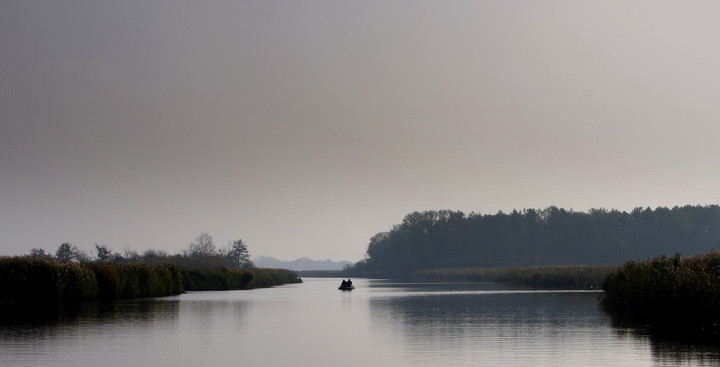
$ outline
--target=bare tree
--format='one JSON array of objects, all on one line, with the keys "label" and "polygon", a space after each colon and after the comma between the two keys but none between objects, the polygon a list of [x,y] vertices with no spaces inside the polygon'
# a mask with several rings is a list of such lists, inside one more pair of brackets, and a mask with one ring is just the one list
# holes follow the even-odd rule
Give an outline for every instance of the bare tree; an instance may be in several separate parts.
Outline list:
[{"label": "bare tree", "polygon": [[123,256],[125,259],[130,260],[137,260],[141,257],[140,256],[135,250],[131,249],[129,245],[126,245],[124,249]]},{"label": "bare tree", "polygon": [[212,236],[205,232],[202,232],[195,238],[195,242],[189,244],[187,251],[184,253],[189,256],[209,256],[217,254],[217,249],[214,243]]},{"label": "bare tree", "polygon": [[88,262],[92,261],[92,257],[90,253],[89,252],[85,250],[81,250],[77,249],[76,257],[77,261],[81,263]]}]

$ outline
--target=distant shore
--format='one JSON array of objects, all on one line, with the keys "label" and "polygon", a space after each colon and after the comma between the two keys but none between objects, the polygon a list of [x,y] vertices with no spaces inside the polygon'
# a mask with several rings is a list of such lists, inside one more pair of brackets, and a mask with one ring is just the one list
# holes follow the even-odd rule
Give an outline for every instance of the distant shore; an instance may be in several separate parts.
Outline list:
[{"label": "distant shore", "polygon": [[469,268],[420,270],[412,272],[410,277],[415,279],[441,281],[497,282],[538,289],[600,289],[604,280],[614,267],[608,266],[547,266],[541,267],[495,268]]},{"label": "distant shore", "polygon": [[497,282],[538,289],[593,289],[600,290],[602,284],[606,277],[615,267],[609,266],[548,266],[544,267],[490,268],[449,268],[416,270],[407,275],[388,274],[378,273],[372,275],[349,272],[344,270],[336,271],[300,271],[300,275],[306,277],[330,277],[339,278],[343,277],[396,278],[420,281],[441,282],[453,281],[462,282]]}]

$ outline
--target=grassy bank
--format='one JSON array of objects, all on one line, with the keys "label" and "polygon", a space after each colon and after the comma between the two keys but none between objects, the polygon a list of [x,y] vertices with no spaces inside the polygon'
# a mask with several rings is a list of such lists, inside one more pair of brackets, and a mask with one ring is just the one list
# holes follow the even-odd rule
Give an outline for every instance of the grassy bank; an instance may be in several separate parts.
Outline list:
[{"label": "grassy bank", "polygon": [[676,325],[711,325],[720,323],[720,251],[684,258],[679,255],[672,257],[662,256],[651,260],[627,262],[609,275],[603,284],[604,296],[602,303],[604,309],[614,314],[633,317],[661,324]]},{"label": "grassy bank", "polygon": [[226,268],[190,269],[179,268],[172,264],[158,265],[110,263],[95,262],[78,264],[37,257],[1,257],[0,262],[0,303],[26,303],[72,301],[95,299],[113,299],[164,296],[178,294],[186,290],[216,290],[245,289],[301,282],[295,272],[279,269],[230,269]]},{"label": "grassy bank", "polygon": [[606,277],[614,267],[602,266],[550,266],[548,267],[506,268],[475,268],[422,270],[413,272],[410,276],[415,279],[434,281],[458,281],[481,282],[498,282],[534,288],[551,289],[599,289]]}]

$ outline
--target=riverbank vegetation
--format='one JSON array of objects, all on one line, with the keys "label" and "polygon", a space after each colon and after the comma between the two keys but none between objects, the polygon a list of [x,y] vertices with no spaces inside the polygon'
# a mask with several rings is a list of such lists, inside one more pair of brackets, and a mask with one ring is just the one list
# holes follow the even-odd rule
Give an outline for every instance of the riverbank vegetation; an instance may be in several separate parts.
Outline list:
[{"label": "riverbank vegetation", "polygon": [[196,269],[180,268],[184,289],[188,291],[221,290],[251,289],[256,288],[270,287],[285,284],[300,283],[301,281],[296,272],[284,269],[233,269],[225,267],[213,268]]},{"label": "riverbank vegetation", "polygon": [[427,211],[408,214],[399,225],[394,226],[390,231],[378,233],[369,240],[365,259],[346,269],[352,276],[386,277],[405,277],[414,272],[426,269],[485,268],[522,268],[544,266],[589,265],[615,266],[629,259],[649,258],[658,254],[681,252],[692,255],[709,251],[720,242],[720,205],[649,209],[637,208],[630,213],[616,210],[593,209],[588,212],[579,212],[552,207],[542,210],[530,209],[490,215],[472,214],[468,215],[458,211]]},{"label": "riverbank vegetation", "polygon": [[614,267],[606,266],[552,266],[550,267],[503,268],[452,268],[414,271],[410,275],[411,279],[431,281],[493,282],[503,283],[512,285],[537,289],[600,289],[604,280]]},{"label": "riverbank vegetation", "polygon": [[28,303],[130,298],[163,296],[179,294],[185,291],[246,289],[272,286],[288,283],[296,283],[301,281],[295,272],[282,269],[234,269],[226,267],[186,268],[167,263],[162,265],[131,263],[87,262],[81,263],[61,261],[57,259],[44,257],[22,256],[24,257],[0,257],[0,303]]},{"label": "riverbank vegetation", "polygon": [[296,272],[283,269],[257,269],[251,261],[247,245],[240,239],[230,241],[226,247],[218,248],[209,234],[202,232],[187,248],[174,255],[150,249],[141,254],[127,249],[123,255],[105,245],[95,244],[95,257],[80,250],[70,243],[62,243],[53,255],[40,248],[32,249],[29,255],[17,257],[0,257],[0,303],[19,303],[55,301],[72,301],[94,299],[114,299],[163,296],[179,294],[186,291],[249,289],[301,282]]},{"label": "riverbank vegetation", "polygon": [[679,254],[672,257],[663,256],[643,261],[630,261],[611,272],[603,284],[604,296],[602,303],[603,308],[611,313],[620,317],[631,317],[637,320],[649,321],[655,325],[688,326],[720,326],[720,251],[714,250],[708,253],[682,258]]}]

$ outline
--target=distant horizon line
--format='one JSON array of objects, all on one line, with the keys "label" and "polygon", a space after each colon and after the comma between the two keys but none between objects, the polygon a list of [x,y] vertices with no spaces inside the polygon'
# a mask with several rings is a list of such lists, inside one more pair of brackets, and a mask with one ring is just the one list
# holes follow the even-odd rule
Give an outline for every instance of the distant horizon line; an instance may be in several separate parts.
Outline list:
[{"label": "distant horizon line", "polygon": [[265,258],[271,258],[279,261],[286,262],[290,262],[299,260],[308,259],[312,261],[316,261],[321,262],[325,261],[336,262],[347,262],[354,263],[353,261],[347,260],[333,260],[329,258],[321,259],[315,259],[308,256],[303,256],[290,260],[284,260],[274,256],[268,255],[259,255],[257,256],[252,256],[252,259]]}]

